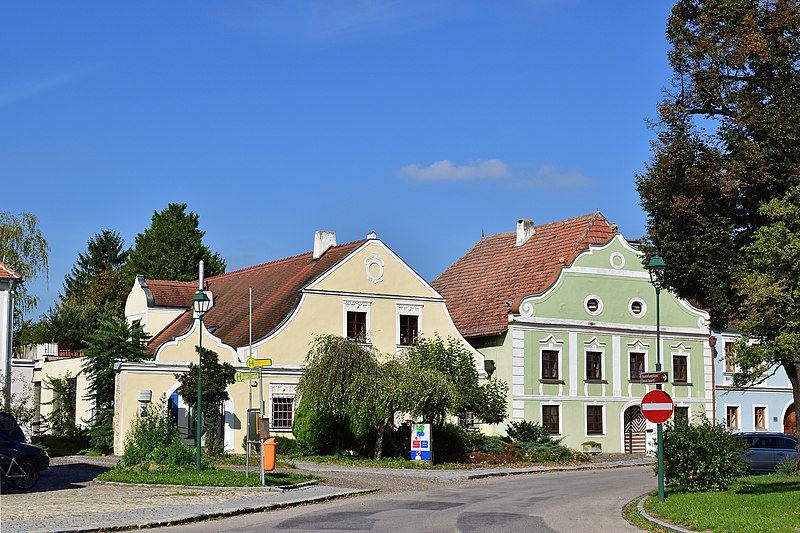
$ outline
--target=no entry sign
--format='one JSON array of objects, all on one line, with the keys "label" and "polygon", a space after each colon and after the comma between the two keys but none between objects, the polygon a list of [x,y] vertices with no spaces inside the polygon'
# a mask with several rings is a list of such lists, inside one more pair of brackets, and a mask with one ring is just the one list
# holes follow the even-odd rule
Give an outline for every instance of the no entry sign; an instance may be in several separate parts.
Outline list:
[{"label": "no entry sign", "polygon": [[672,416],[674,408],[673,402],[670,396],[662,390],[652,390],[645,395],[641,402],[640,408],[643,415],[647,420],[653,423],[660,424],[666,421]]}]

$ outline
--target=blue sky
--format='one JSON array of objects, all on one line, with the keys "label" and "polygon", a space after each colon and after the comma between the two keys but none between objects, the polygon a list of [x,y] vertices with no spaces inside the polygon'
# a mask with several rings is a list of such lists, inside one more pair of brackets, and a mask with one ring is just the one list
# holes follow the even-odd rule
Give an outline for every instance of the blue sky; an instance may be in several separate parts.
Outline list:
[{"label": "blue sky", "polygon": [[224,257],[230,270],[309,251],[316,229],[334,230],[340,243],[361,239],[372,230],[422,276],[431,281],[485,234],[512,231],[517,218],[529,218],[540,224],[600,210],[630,239],[643,235],[645,219],[634,187],[634,173],[644,171],[654,134],[647,125],[670,78],[664,29],[671,1],[511,0],[505,2],[384,0],[198,1],[3,2],[0,6],[0,165],[0,211],[34,212],[51,247],[49,280],[29,283],[42,300],[39,313],[52,306],[67,273],[91,236],[104,229],[118,230],[128,245],[169,202],[185,202],[200,218],[206,244]]}]

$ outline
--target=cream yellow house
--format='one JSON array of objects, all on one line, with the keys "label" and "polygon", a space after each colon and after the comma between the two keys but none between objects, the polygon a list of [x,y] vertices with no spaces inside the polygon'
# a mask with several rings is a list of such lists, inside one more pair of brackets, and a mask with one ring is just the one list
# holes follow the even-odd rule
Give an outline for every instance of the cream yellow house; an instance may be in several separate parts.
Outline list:
[{"label": "cream yellow house", "polygon": [[456,337],[473,353],[479,373],[485,376],[483,357],[461,337],[446,308],[443,297],[371,232],[364,240],[337,245],[334,232],[317,231],[311,252],[205,279],[204,286],[212,308],[203,316],[202,326],[190,307],[199,283],[137,279],[125,305],[128,320],[140,320],[152,336],[153,360],[137,363],[120,363],[117,368],[115,436],[115,453],[122,453],[125,435],[144,404],[165,397],[169,409],[186,439],[192,437],[192,418],[174,374],[187,370],[189,363],[197,361],[196,345],[203,334],[202,347],[217,351],[221,363],[227,361],[243,372],[248,372],[247,358],[272,359],[272,365],[263,367],[262,389],[255,388],[259,380],[245,380],[229,387],[230,400],[224,405],[224,427],[220,428],[227,451],[243,451],[248,407],[258,407],[259,391],[263,394],[265,416],[269,417],[271,433],[290,435],[295,405],[295,389],[303,369],[304,360],[314,336],[328,334],[362,339],[382,353],[392,355],[412,344],[418,336]]}]

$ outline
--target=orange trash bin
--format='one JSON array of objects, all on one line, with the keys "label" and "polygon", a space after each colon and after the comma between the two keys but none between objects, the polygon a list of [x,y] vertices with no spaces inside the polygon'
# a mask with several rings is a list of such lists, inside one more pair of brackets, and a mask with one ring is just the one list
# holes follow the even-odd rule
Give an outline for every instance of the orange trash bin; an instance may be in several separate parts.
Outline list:
[{"label": "orange trash bin", "polygon": [[276,462],[276,454],[277,442],[275,438],[270,438],[263,441],[263,455],[264,471],[270,471],[274,470]]}]

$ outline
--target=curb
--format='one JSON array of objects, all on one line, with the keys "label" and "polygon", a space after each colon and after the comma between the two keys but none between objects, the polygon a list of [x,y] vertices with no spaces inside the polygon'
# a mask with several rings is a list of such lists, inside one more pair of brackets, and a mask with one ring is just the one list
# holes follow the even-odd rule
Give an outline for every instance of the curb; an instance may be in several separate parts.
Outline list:
[{"label": "curb", "polygon": [[166,527],[189,524],[214,519],[230,517],[295,507],[373,493],[375,490],[368,489],[361,491],[352,491],[344,493],[314,497],[296,501],[275,503],[259,506],[246,507],[232,510],[203,513],[194,516],[171,520],[164,520],[125,525],[66,529],[62,530],[53,530],[53,533],[99,533],[111,531],[126,531]]},{"label": "curb", "polygon": [[245,486],[204,486],[172,484],[140,483],[129,483],[109,481],[93,479],[92,483],[103,485],[129,486],[144,487],[154,487],[152,486],[162,487],[196,489],[225,490],[254,490],[262,489],[269,492],[288,492],[292,490],[305,488],[319,484],[320,480],[311,480],[295,484],[287,485],[283,485]]},{"label": "curb", "polygon": [[650,495],[644,495],[639,500],[637,508],[642,517],[647,521],[653,524],[661,527],[671,532],[680,533],[698,533],[694,531],[687,529],[665,522],[650,515],[644,510],[644,502]]}]

